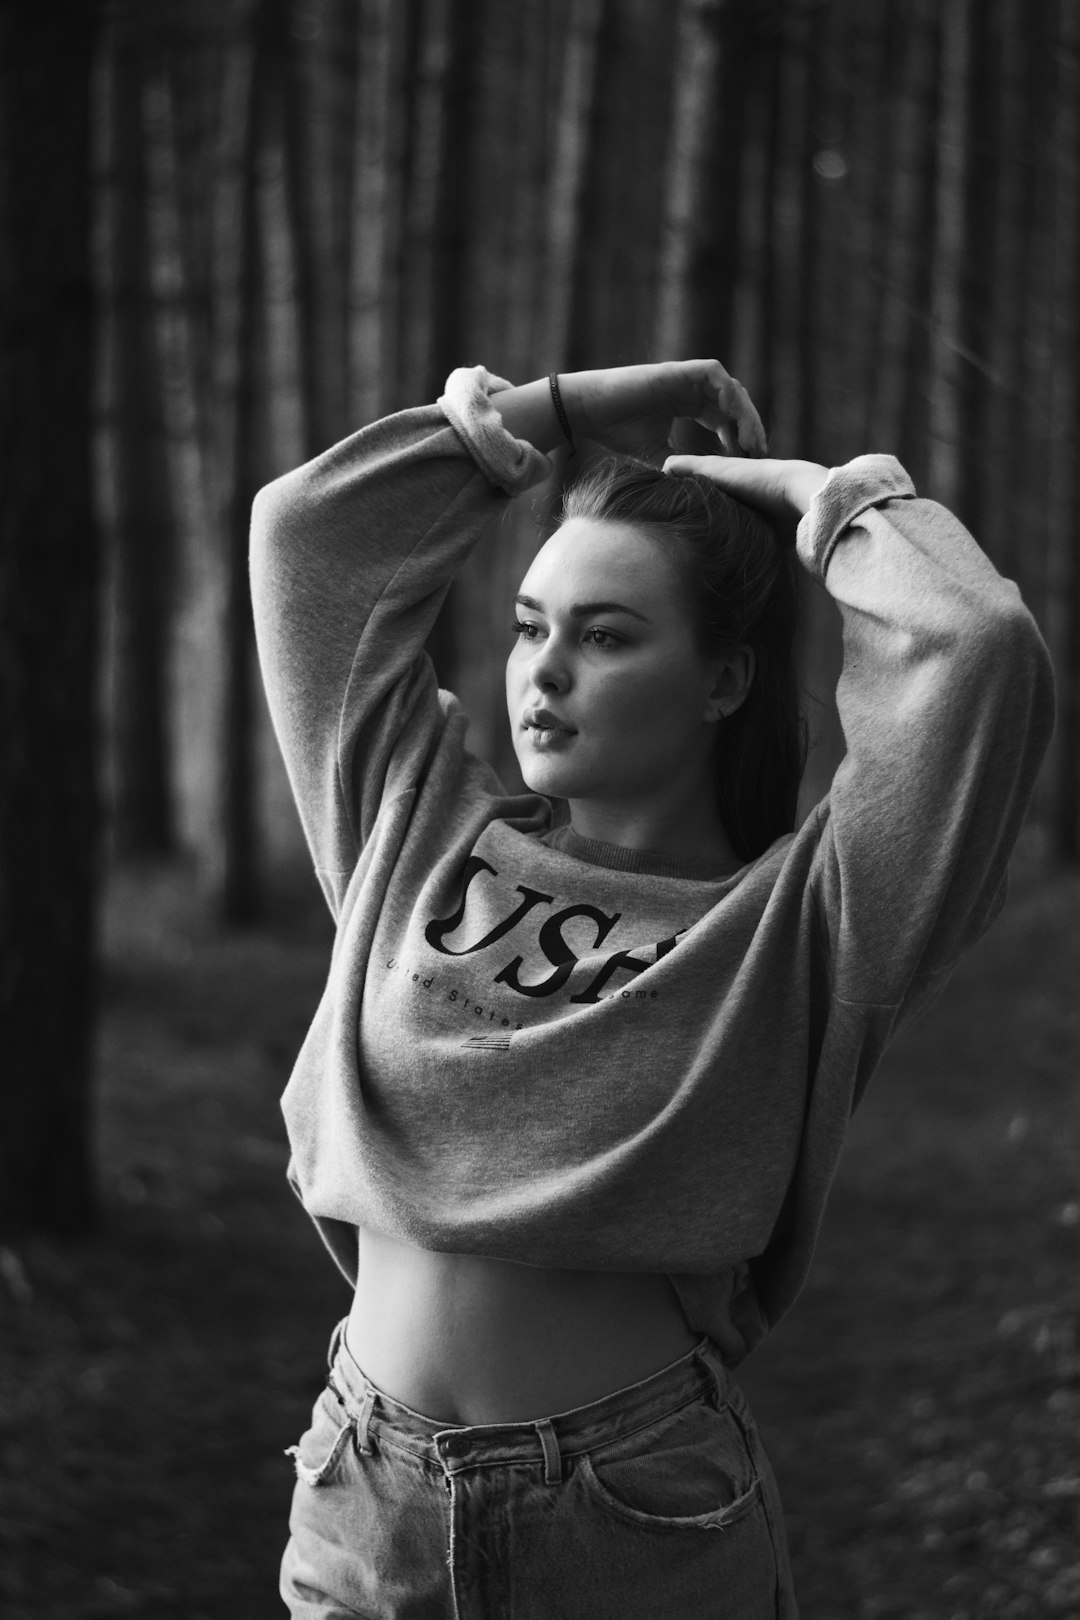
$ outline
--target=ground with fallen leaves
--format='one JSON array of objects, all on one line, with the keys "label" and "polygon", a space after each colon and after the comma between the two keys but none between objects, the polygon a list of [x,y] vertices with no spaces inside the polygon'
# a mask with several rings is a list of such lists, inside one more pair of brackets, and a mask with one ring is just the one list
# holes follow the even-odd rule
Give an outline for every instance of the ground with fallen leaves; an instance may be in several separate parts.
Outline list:
[{"label": "ground with fallen leaves", "polygon": [[[275,1582],[293,1476],[282,1449],[298,1437],[319,1385],[329,1329],[348,1304],[346,1291],[283,1179],[285,1152],[277,1099],[321,986],[329,942],[325,923],[293,904],[260,933],[223,940],[209,932],[181,879],[114,881],[106,914],[100,1059],[101,1229],[78,1245],[38,1241],[0,1251],[0,1614],[7,1620],[259,1620],[282,1613]],[[1080,880],[1030,872],[1016,884],[1007,910],[934,1007],[896,1042],[853,1124],[811,1281],[797,1307],[742,1371],[781,1484],[804,1620],[1080,1620]]]}]

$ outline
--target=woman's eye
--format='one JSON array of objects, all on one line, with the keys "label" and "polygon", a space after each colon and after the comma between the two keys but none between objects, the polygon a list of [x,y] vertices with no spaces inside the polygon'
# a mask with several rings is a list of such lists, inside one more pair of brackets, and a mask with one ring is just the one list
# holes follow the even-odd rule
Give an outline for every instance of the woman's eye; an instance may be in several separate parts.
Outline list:
[{"label": "woman's eye", "polygon": [[597,647],[611,648],[618,644],[618,638],[609,631],[600,627],[591,627],[585,633],[584,639]]},{"label": "woman's eye", "polygon": [[539,627],[533,623],[516,619],[512,623],[512,631],[517,637],[526,641],[535,640],[539,632]]}]

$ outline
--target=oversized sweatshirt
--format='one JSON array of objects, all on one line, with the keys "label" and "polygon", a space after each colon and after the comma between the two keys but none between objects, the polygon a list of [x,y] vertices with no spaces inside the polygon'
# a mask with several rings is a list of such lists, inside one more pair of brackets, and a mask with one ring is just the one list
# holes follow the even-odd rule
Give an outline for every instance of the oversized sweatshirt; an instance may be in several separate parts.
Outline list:
[{"label": "oversized sweatshirt", "polygon": [[1007,863],[1052,726],[1052,685],[1047,654],[1030,614],[956,518],[916,492],[891,456],[863,456],[832,471],[797,530],[798,557],[840,605],[845,653],[837,698],[847,749],[827,795],[798,828],[732,874],[584,839],[553,821],[552,805],[537,794],[510,794],[466,745],[466,715],[437,682],[423,647],[451,579],[492,514],[549,470],[546,458],[505,431],[488,395],[506,385],[478,367],[453,373],[440,403],[377,421],[259,492],[252,517],[252,580],[259,653],[273,720],[336,935],[325,991],[283,1097],[292,1183],[346,1276],[356,1279],[356,1227],[365,1226],[430,1250],[482,1255],[544,1267],[667,1273],[693,1330],[709,1333],[734,1364],[790,1306],[804,1280],[849,1116],[898,1023],[933,995],[1004,902]]}]

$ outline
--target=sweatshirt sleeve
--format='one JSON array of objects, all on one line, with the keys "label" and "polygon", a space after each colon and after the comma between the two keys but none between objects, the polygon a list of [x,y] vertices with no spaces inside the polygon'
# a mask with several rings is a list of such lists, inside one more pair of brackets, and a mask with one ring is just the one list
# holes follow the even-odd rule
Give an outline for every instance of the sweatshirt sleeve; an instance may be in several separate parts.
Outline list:
[{"label": "sweatshirt sleeve", "polygon": [[939,986],[961,952],[981,934],[1004,902],[1007,866],[1053,726],[1053,683],[1046,647],[1014,584],[1002,578],[958,520],[936,502],[918,498],[903,468],[890,456],[864,456],[833,470],[798,528],[798,555],[838,602],[843,622],[843,666],[836,698],[848,750],[816,815],[821,833],[811,879],[827,944],[832,994],[841,1001],[907,1011]]},{"label": "sweatshirt sleeve", "polygon": [[317,872],[333,908],[385,801],[414,787],[446,723],[431,662],[422,650],[454,573],[467,556],[487,521],[515,493],[538,481],[551,469],[546,457],[505,431],[489,395],[511,385],[476,366],[453,372],[437,405],[403,412],[368,426],[261,490],[254,501],[251,534],[251,579],[257,646],[271,715]]}]

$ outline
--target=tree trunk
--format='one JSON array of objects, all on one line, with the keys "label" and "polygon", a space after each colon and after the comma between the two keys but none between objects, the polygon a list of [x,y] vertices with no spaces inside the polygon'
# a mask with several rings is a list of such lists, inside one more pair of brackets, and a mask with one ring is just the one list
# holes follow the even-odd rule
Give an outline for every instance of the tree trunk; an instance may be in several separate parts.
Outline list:
[{"label": "tree trunk", "polygon": [[210,165],[205,152],[184,124],[191,114],[179,92],[176,58],[156,60],[145,90],[146,156],[151,198],[150,267],[154,290],[156,341],[162,377],[170,488],[177,543],[177,588],[172,601],[172,760],[179,837],[197,853],[200,879],[212,890],[220,886],[221,853],[214,787],[218,755],[215,730],[221,691],[221,528],[214,456],[220,453],[221,425],[210,406],[211,306],[209,232],[205,191],[195,207],[192,171],[200,172],[207,190]]},{"label": "tree trunk", "polygon": [[846,338],[842,368],[843,398],[838,404],[835,436],[827,446],[830,457],[886,448],[870,438],[870,414],[882,361],[880,342],[885,299],[885,271],[895,247],[889,236],[889,208],[898,177],[896,166],[894,80],[907,21],[900,0],[879,0],[875,6],[857,9],[852,28],[852,63],[845,77],[850,89],[841,156],[847,166],[850,232],[842,234],[838,250],[850,258],[847,295],[834,300],[840,307]]},{"label": "tree trunk", "polygon": [[711,149],[716,146],[717,96],[721,50],[721,0],[681,0],[678,13],[673,100],[664,189],[653,354],[662,359],[689,358],[697,340],[692,320],[700,309],[700,295],[694,296],[690,281],[699,268],[697,241],[706,217],[706,173],[711,167]]},{"label": "tree trunk", "polygon": [[961,395],[964,384],[965,363],[962,353],[962,314],[965,243],[965,191],[969,176],[972,123],[973,0],[959,0],[942,13],[942,41],[936,118],[937,140],[937,199],[931,291],[932,338],[930,388],[930,429],[928,491],[950,508],[957,508],[960,491]]},{"label": "tree trunk", "polygon": [[306,459],[326,448],[345,432],[347,348],[342,287],[347,279],[347,256],[338,235],[335,202],[341,179],[336,123],[342,123],[333,48],[333,12],[309,38],[296,36],[297,12],[292,0],[272,0],[259,26],[265,35],[255,93],[262,98],[267,112],[281,119],[286,205],[288,211],[296,298],[302,439]]},{"label": "tree trunk", "polygon": [[1080,859],[1080,476],[1076,448],[1080,425],[1080,381],[1077,356],[1080,349],[1080,17],[1069,0],[1059,0],[1055,57],[1057,66],[1053,151],[1057,174],[1054,244],[1055,318],[1050,410],[1052,428],[1048,498],[1046,615],[1044,626],[1058,678],[1058,724],[1051,756],[1052,779],[1051,822],[1056,857],[1073,865]]},{"label": "tree trunk", "polygon": [[264,298],[260,220],[260,156],[262,151],[274,23],[271,0],[257,0],[252,16],[252,65],[241,165],[240,216],[236,277],[237,309],[232,445],[233,451],[226,524],[227,556],[224,605],[225,679],[220,786],[224,860],[220,902],[223,922],[238,928],[255,922],[262,912],[261,871],[257,817],[256,681],[248,564],[251,504],[263,478],[261,335]]},{"label": "tree trunk", "polygon": [[1025,338],[1028,325],[1033,246],[1031,209],[1035,195],[1035,163],[1031,147],[1032,110],[1028,95],[1032,41],[1030,0],[1003,0],[1001,20],[1001,80],[998,203],[991,259],[992,307],[990,326],[990,361],[993,383],[988,402],[987,451],[983,472],[986,487],[985,518],[980,539],[1002,573],[1014,578],[1021,561],[1022,457],[1016,453],[1022,438],[1017,428],[1028,417]]},{"label": "tree trunk", "polygon": [[[1052,522],[1049,495],[1057,471],[1052,379],[1058,367],[1074,358],[1058,354],[1055,301],[1060,295],[1057,246],[1060,221],[1060,169],[1058,161],[1055,98],[1058,91],[1058,0],[1028,0],[1022,21],[1029,40],[1027,98],[1029,112],[1027,190],[1021,227],[1030,232],[1031,248],[1027,263],[1019,382],[1023,392],[1013,416],[1013,436],[1007,459],[1023,499],[1017,510],[1018,538],[1015,573],[1027,602],[1045,627],[1050,607],[1047,536]],[[1066,455],[1075,457],[1075,444],[1067,444]]]},{"label": "tree trunk", "polygon": [[483,0],[455,0],[448,14],[441,102],[441,124],[433,216],[431,280],[431,342],[425,398],[437,398],[451,369],[467,361],[465,339],[470,264],[472,180],[475,160],[474,141],[477,101],[477,63],[483,35]]},{"label": "tree trunk", "polygon": [[831,87],[823,70],[825,13],[820,5],[807,12],[801,44],[804,59],[799,182],[798,316],[795,341],[797,401],[796,432],[797,455],[812,458],[821,454],[817,444],[821,406],[821,371],[825,358],[822,340],[825,297],[821,267],[823,235],[815,161],[821,143],[818,121],[831,98]]},{"label": "tree trunk", "polygon": [[803,270],[799,249],[799,223],[802,218],[804,142],[803,133],[807,118],[806,101],[810,93],[806,47],[807,21],[801,9],[792,1],[783,6],[778,25],[775,106],[775,146],[767,162],[772,174],[771,207],[765,225],[768,261],[771,266],[772,321],[765,341],[769,348],[767,370],[771,383],[769,427],[774,453],[784,456],[806,453],[799,440],[800,405],[798,351],[803,300]]},{"label": "tree trunk", "polygon": [[544,202],[546,166],[554,119],[552,85],[561,69],[561,30],[554,25],[552,0],[538,0],[520,11],[493,6],[487,12],[486,33],[491,45],[480,93],[484,119],[480,129],[477,192],[483,206],[480,228],[484,242],[493,248],[475,259],[473,317],[470,332],[478,354],[499,354],[498,366],[508,378],[523,379],[536,376],[545,359],[538,335],[546,243]]},{"label": "tree trunk", "polygon": [[[322,233],[323,212],[318,203],[317,189],[326,179],[317,175],[313,158],[313,100],[310,90],[306,44],[297,40],[291,26],[295,9],[291,0],[270,0],[264,19],[271,45],[266,67],[273,73],[275,110],[281,124],[285,203],[290,228],[297,334],[298,401],[303,459],[309,459],[329,445],[324,421],[322,372],[327,360],[322,339],[322,313],[320,265],[325,262],[328,246]],[[245,229],[251,226],[245,211]]]},{"label": "tree trunk", "polygon": [[10,0],[0,11],[0,414],[4,461],[0,476],[0,1025],[3,1029],[3,1082],[0,1086],[0,1230],[83,1231],[93,1220],[94,1203],[89,1130],[92,1053],[93,943],[99,819],[96,763],[99,561],[92,487],[92,310],[90,244],[90,95],[98,12],[88,0]]},{"label": "tree trunk", "polygon": [[583,210],[597,81],[598,41],[606,0],[571,0],[566,42],[566,50],[548,193],[548,221],[543,308],[543,348],[548,369],[564,370],[569,362],[575,291],[584,221]]},{"label": "tree trunk", "polygon": [[932,236],[934,165],[933,118],[936,48],[933,22],[924,6],[913,8],[900,32],[890,106],[884,112],[893,124],[884,235],[871,273],[880,286],[876,365],[872,373],[868,412],[868,441],[872,448],[896,452],[918,484],[925,457],[925,381],[928,334],[927,288]]},{"label": "tree trunk", "polygon": [[930,459],[929,419],[932,378],[931,310],[938,213],[938,144],[936,140],[941,23],[934,7],[917,8],[911,24],[913,42],[909,113],[914,183],[911,189],[912,212],[903,239],[909,250],[906,279],[901,284],[899,302],[903,316],[902,352],[894,358],[899,379],[899,415],[896,438],[901,459],[919,489],[925,487]]},{"label": "tree trunk", "polygon": [[107,160],[108,232],[107,265],[107,325],[112,385],[107,437],[112,487],[114,634],[113,640],[112,713],[113,751],[112,844],[120,857],[165,857],[175,851],[168,706],[169,589],[174,551],[172,508],[156,338],[143,92],[147,61],[146,15],[125,6],[113,9],[108,84],[109,150]]},{"label": "tree trunk", "polygon": [[956,511],[980,539],[984,532],[986,510],[986,471],[989,451],[988,432],[992,378],[991,353],[993,327],[993,256],[995,219],[999,205],[1001,156],[999,137],[1002,96],[1000,7],[970,6],[963,177],[962,252],[960,267],[958,342],[960,364],[957,408],[958,436]]},{"label": "tree trunk", "polygon": [[395,372],[398,389],[397,406],[414,406],[425,399],[430,383],[433,324],[434,241],[443,121],[443,103],[451,0],[417,0],[410,6],[405,55],[403,60],[405,113],[408,119],[402,162],[402,228],[398,269],[399,300]]},{"label": "tree trunk", "polygon": [[756,233],[752,309],[754,324],[753,364],[749,374],[755,401],[771,440],[775,413],[778,298],[777,204],[780,178],[785,9],[785,0],[777,0],[765,18],[760,19],[754,45],[755,80],[761,105],[761,126],[758,139],[757,186],[753,182],[753,170],[748,187],[749,196],[758,198],[747,229]]},{"label": "tree trunk", "polygon": [[400,59],[407,43],[401,7],[393,0],[362,0],[357,20],[359,65],[356,87],[356,157],[351,211],[352,217],[349,342],[350,415],[356,426],[376,419],[390,407],[397,327],[398,287],[393,271],[398,262],[401,227],[400,207],[404,132],[400,97],[395,92],[401,76]]}]

